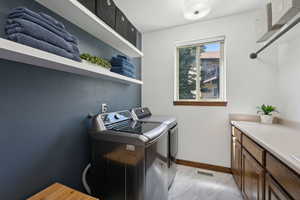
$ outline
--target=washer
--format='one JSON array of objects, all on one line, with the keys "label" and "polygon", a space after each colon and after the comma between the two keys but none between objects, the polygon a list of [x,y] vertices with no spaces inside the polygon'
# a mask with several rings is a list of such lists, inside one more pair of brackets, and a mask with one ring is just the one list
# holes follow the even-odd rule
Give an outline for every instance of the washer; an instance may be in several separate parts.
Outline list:
[{"label": "washer", "polygon": [[169,137],[168,146],[169,144],[168,151],[168,185],[169,189],[171,187],[177,172],[176,161],[176,159],[178,151],[178,127],[176,118],[168,116],[156,115],[152,115],[152,114],[149,108],[145,107],[143,108],[135,108],[131,110],[132,115],[134,119],[143,122],[159,123],[164,124],[168,126]]},{"label": "washer", "polygon": [[93,194],[97,197],[112,200],[164,200],[168,199],[168,125],[155,123],[138,121],[134,119],[129,111],[116,112],[98,115],[93,118],[92,128],[89,132],[92,144],[91,167],[91,172],[93,179],[91,186]]}]

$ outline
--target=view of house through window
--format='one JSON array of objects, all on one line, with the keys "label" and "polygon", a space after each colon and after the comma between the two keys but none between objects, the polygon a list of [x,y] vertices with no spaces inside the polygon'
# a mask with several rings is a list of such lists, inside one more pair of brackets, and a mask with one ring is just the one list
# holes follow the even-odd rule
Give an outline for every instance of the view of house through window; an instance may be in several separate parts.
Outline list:
[{"label": "view of house through window", "polygon": [[177,50],[177,71],[177,88],[178,92],[177,96],[177,100],[196,100],[200,101],[205,100],[225,100],[224,94],[224,90],[222,82],[222,72],[224,52],[224,40],[219,41],[207,42],[204,43],[193,45],[178,47]]}]

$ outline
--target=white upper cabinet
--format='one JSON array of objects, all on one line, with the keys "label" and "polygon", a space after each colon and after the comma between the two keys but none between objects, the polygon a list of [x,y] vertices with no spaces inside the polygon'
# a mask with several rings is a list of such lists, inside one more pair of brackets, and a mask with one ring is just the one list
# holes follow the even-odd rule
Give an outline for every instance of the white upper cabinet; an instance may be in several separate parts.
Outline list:
[{"label": "white upper cabinet", "polygon": [[283,25],[285,24],[300,12],[300,0],[271,0],[272,8],[272,25],[275,26],[279,25]]},{"label": "white upper cabinet", "polygon": [[255,28],[256,32],[257,42],[263,42],[270,38],[276,31],[279,28],[272,27],[272,10],[271,5],[269,2],[265,7],[265,8],[258,10],[255,23]]}]

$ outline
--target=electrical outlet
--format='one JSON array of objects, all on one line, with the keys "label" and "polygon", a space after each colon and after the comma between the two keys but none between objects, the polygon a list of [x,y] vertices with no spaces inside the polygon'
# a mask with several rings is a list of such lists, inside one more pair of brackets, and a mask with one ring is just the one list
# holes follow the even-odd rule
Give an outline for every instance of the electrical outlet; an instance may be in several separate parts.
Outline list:
[{"label": "electrical outlet", "polygon": [[101,113],[106,113],[108,110],[108,105],[104,103],[105,104],[101,104]]}]

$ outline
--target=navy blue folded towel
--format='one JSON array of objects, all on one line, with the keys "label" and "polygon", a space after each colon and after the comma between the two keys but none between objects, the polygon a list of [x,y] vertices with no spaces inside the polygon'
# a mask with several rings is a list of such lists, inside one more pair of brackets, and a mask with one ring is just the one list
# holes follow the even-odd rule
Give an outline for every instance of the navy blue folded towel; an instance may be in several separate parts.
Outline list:
[{"label": "navy blue folded towel", "polygon": [[67,32],[62,24],[51,17],[45,14],[39,14],[32,11],[26,8],[16,8],[12,10],[8,16],[9,19],[21,18],[35,23],[39,25],[65,39],[66,41],[71,42],[75,44],[78,44],[78,39],[74,36]]},{"label": "navy blue folded towel", "polygon": [[127,57],[121,55],[117,55],[117,56],[112,58],[111,61],[112,66],[111,71],[123,75],[134,78],[136,77],[135,74],[135,67],[130,61]]},{"label": "navy blue folded towel", "polygon": [[27,20],[15,18],[16,19],[9,19],[7,20],[7,24],[8,24],[5,29],[6,34],[8,35],[16,33],[22,33],[33,37],[37,39],[45,41],[51,44],[61,48],[71,53],[72,53],[76,54],[79,58],[79,50],[77,46],[73,43],[68,42],[61,37],[52,32],[45,28],[33,22]]},{"label": "navy blue folded towel", "polygon": [[135,67],[126,57],[120,56],[116,56],[118,57],[114,57],[111,59],[111,63],[113,67],[115,65],[120,66],[125,66],[133,68],[135,68]]},{"label": "navy blue folded towel", "polygon": [[111,63],[112,66],[123,67],[134,69],[136,67],[131,63],[127,62],[117,61],[113,59],[112,59],[110,63]]},{"label": "navy blue folded towel", "polygon": [[51,22],[56,26],[59,27],[64,30],[65,28],[64,24],[58,21],[52,17],[44,13],[41,12],[37,13],[47,20]]},{"label": "navy blue folded towel", "polygon": [[16,34],[11,34],[7,36],[10,40],[35,48],[45,51],[61,56],[77,61],[81,61],[80,57],[70,53],[63,49],[55,46],[51,44],[41,40],[36,39],[30,36],[20,33],[14,33]]},{"label": "navy blue folded towel", "polygon": [[56,26],[62,30],[66,29],[65,28],[64,24],[58,21],[52,17],[46,14],[41,12],[37,13],[28,9],[29,8],[22,7],[18,7],[16,8],[15,8],[11,10],[11,14],[21,13],[25,13],[34,17],[42,20],[43,19],[39,17],[41,17],[45,18],[45,22],[53,25]]},{"label": "navy blue folded towel", "polygon": [[125,60],[129,60],[128,59],[126,56],[119,55],[117,55],[117,58]]}]

